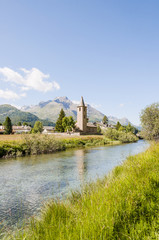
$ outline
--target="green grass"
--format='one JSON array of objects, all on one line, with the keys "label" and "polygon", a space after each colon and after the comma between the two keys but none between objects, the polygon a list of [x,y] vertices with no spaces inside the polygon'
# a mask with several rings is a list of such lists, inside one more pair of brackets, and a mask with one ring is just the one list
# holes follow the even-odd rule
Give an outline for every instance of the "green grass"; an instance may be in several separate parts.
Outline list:
[{"label": "green grass", "polygon": [[159,239],[159,144],[154,144],[151,148],[144,153],[130,157],[120,166],[116,167],[108,176],[103,179],[84,187],[82,193],[78,192],[74,192],[70,198],[62,202],[53,200],[46,204],[41,213],[39,218],[32,218],[29,224],[18,230],[15,233],[5,237],[5,239],[47,240],[61,239],[59,240],[72,240],[76,239],[83,240],[93,240],[97,239],[104,240],[126,240],[130,239],[135,240],[145,239],[143,240]]},{"label": "green grass", "polygon": [[23,135],[20,139],[13,140],[14,138],[11,140],[0,141],[0,158],[5,157],[14,157],[19,156],[43,154],[56,152],[71,148],[88,147],[95,146],[99,146],[111,144],[119,144],[122,142],[118,141],[113,141],[103,136],[84,136],[73,138],[63,138],[55,137],[51,135],[35,134],[25,134],[27,135]]},{"label": "green grass", "polygon": [[81,138],[77,138],[63,139],[62,141],[64,144],[66,148],[66,149],[71,148],[83,147],[100,146],[111,144],[121,144],[121,142],[117,141],[113,141],[103,136],[102,135],[99,139],[99,137],[92,137],[88,136],[90,137]]}]

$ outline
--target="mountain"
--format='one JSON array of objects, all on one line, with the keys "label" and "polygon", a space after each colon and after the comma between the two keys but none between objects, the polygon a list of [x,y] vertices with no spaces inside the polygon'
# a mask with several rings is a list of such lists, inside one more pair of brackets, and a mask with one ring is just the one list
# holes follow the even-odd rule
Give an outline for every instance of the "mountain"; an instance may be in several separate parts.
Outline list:
[{"label": "mountain", "polygon": [[[46,119],[50,121],[56,122],[57,119],[59,115],[61,108],[63,108],[66,114],[66,116],[73,116],[74,119],[78,118],[77,117],[77,104],[74,103],[65,96],[63,97],[58,97],[53,100],[50,100],[45,102],[41,102],[37,105],[33,106],[25,106],[21,109],[24,111],[29,112],[37,116],[42,119]],[[100,121],[103,119],[104,114],[92,107],[91,105],[87,104],[87,109],[89,121],[93,122]],[[109,119],[109,123],[114,124],[115,124],[119,121],[122,125],[128,125],[129,121],[127,118],[118,119],[118,118],[111,116],[109,116],[108,119]]]},{"label": "mountain", "polygon": [[115,123],[115,124],[119,121],[121,124],[122,125],[126,126],[126,124],[127,126],[130,121],[126,118],[122,118],[120,119],[112,116],[108,116],[109,122],[113,124]]},{"label": "mountain", "polygon": [[[24,106],[22,109],[27,112],[29,112],[37,116],[42,119],[46,119],[46,116],[49,121],[57,122],[56,121],[59,115],[61,108],[63,108],[66,114],[66,116],[72,116],[75,120],[77,117],[77,104],[75,104],[66,97],[58,97],[53,100],[50,100],[46,102],[41,102],[37,105],[33,106]],[[88,104],[87,107],[89,121],[95,122],[96,121],[101,121],[103,118],[104,114],[92,107]]]},{"label": "mountain", "polygon": [[[55,123],[59,115],[61,108],[63,108],[66,114],[66,116],[73,116],[74,120],[75,119],[77,118],[77,104],[76,104],[71,101],[66,97],[58,97],[53,100],[49,100],[45,102],[44,101],[39,103],[38,105],[24,106],[20,110],[15,107],[6,104],[2,105],[0,105],[0,123],[4,122],[6,117],[8,116],[10,117],[13,124],[17,124],[19,122],[27,122],[31,124],[33,126],[35,122],[36,121],[41,121],[46,127],[46,125],[51,126],[55,125]],[[87,109],[89,121],[92,122],[101,121],[103,118],[104,114],[92,107],[91,105],[87,104]],[[122,118],[120,119],[112,116],[108,116],[109,122],[111,124],[115,124],[119,121],[122,125],[127,125],[130,121],[126,118]]]},{"label": "mountain", "polygon": [[54,124],[46,120],[42,120],[40,119],[35,115],[31,113],[22,111],[10,105],[6,104],[3,105],[0,105],[0,121],[2,124],[5,120],[7,116],[11,118],[12,124],[17,124],[19,122],[27,122],[33,126],[36,120],[37,121],[42,121],[44,125],[52,125]]}]

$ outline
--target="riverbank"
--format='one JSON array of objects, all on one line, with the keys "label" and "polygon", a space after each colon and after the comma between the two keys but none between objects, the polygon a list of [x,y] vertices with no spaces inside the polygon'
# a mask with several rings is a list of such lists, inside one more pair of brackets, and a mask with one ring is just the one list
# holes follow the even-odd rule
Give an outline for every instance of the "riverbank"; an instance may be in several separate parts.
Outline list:
[{"label": "riverbank", "polygon": [[[70,137],[60,137],[58,136],[54,137],[53,135],[31,134],[28,134],[19,136],[15,135],[11,135],[5,136],[5,135],[0,137],[0,158],[19,157],[19,156],[34,155],[50,153],[55,153],[53,152],[62,151],[71,148],[87,147],[96,146],[112,145],[117,144],[121,144],[122,142],[118,140],[112,140],[101,135],[88,136]],[[129,140],[128,138],[126,142],[134,142],[138,140],[134,135],[134,138]]]},{"label": "riverbank", "polygon": [[72,196],[64,202],[56,201],[50,201],[44,208],[39,219],[32,218],[30,223],[25,227],[14,233],[14,236],[10,235],[9,234],[8,239],[26,239],[30,240],[37,239],[98,239],[136,239],[159,239],[159,174],[159,144],[154,144],[144,153],[130,157],[125,161],[123,165],[117,167],[106,177],[102,180],[100,180],[85,187],[82,193],[76,192],[72,193]]}]

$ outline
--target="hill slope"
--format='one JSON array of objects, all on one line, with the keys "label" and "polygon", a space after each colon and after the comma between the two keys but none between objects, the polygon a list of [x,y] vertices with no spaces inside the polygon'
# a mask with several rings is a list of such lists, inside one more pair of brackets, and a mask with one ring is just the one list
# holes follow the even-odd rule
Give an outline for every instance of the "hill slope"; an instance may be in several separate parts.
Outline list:
[{"label": "hill slope", "polygon": [[[16,108],[10,105],[6,104],[2,105],[0,105],[0,121],[2,124],[5,120],[7,116],[11,118],[12,124],[16,124],[20,121],[21,122],[27,122],[31,124],[32,125],[34,125],[35,121],[36,121],[40,120],[41,121],[39,118],[33,114],[28,112],[26,112],[19,110]],[[43,121],[43,125],[44,124],[48,125],[50,123],[47,121]]]}]

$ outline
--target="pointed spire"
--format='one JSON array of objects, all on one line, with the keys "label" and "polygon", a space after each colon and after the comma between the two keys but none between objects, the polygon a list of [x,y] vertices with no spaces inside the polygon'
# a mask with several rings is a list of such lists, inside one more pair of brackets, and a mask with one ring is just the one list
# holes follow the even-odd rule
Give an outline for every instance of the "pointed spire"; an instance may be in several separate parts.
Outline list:
[{"label": "pointed spire", "polygon": [[81,99],[81,105],[80,103],[81,106],[85,106],[84,100],[82,96]]}]

